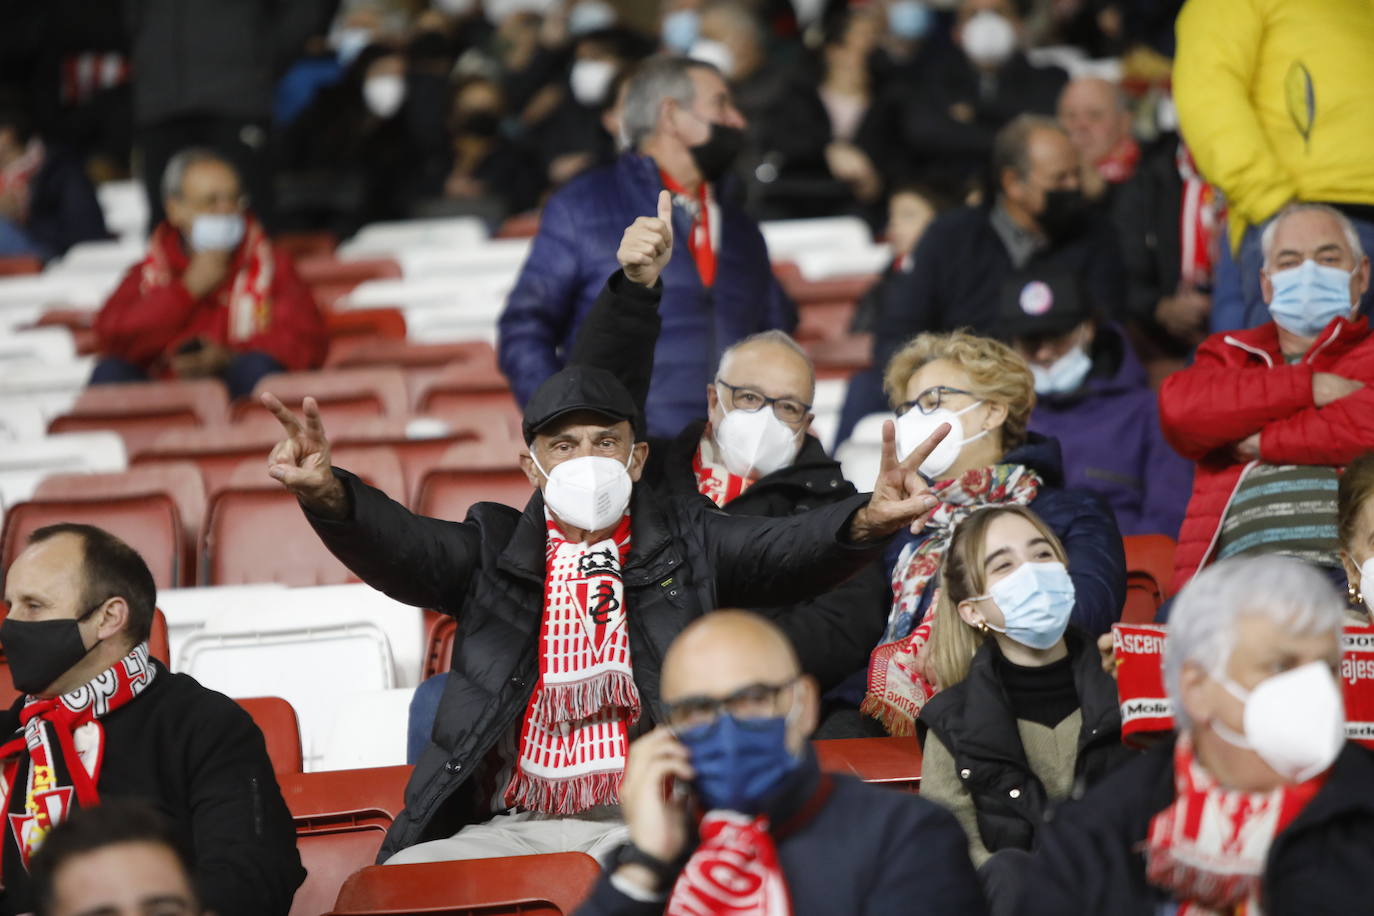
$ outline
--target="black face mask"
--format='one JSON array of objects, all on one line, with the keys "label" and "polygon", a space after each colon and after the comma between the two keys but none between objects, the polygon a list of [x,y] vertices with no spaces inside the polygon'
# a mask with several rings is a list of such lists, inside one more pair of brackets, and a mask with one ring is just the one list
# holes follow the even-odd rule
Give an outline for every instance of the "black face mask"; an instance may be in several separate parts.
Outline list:
[{"label": "black face mask", "polygon": [[457,119],[454,125],[454,133],[486,138],[496,137],[500,130],[501,118],[493,112],[483,111],[476,111]]},{"label": "black face mask", "polygon": [[1044,205],[1042,211],[1036,216],[1036,220],[1051,239],[1062,239],[1071,237],[1083,229],[1089,213],[1089,203],[1080,190],[1048,190],[1044,192]]},{"label": "black face mask", "polygon": [[36,621],[21,621],[8,616],[0,626],[0,645],[4,650],[15,688],[25,694],[36,694],[48,687],[83,659],[99,645],[99,641],[89,649],[84,646],[78,625],[102,606],[104,602],[79,617]]},{"label": "black face mask", "polygon": [[744,134],[741,129],[713,122],[710,125],[710,134],[706,142],[687,148],[702,176],[709,182],[718,181],[731,167],[744,146]]}]

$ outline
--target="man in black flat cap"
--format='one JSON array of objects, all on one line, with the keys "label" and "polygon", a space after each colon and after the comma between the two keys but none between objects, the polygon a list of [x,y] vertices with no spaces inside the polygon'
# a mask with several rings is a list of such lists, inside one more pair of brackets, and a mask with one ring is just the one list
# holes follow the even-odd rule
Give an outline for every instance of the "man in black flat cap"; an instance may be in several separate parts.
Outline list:
[{"label": "man in black flat cap", "polygon": [[417,516],[344,470],[333,468],[317,404],[307,397],[301,421],[269,393],[262,399],[287,431],[269,458],[269,473],[295,495],[324,544],[360,578],[399,601],[453,615],[460,622],[452,663],[432,735],[407,788],[406,805],[383,844],[378,860],[398,863],[564,851],[607,855],[627,837],[617,804],[628,741],[664,718],[659,692],[660,663],[672,639],[692,620],[719,607],[791,604],[827,591],[873,559],[893,532],[923,521],[936,502],[916,469],[947,431],[945,426],[901,463],[897,462],[891,423],[885,433],[883,469],[873,492],[794,516],[774,519],[728,516],[695,495],[675,499],[638,485],[650,448],[643,440],[643,390],[632,393],[613,375],[597,367],[571,366],[550,377],[532,396],[524,412],[522,467],[537,490],[524,510],[479,502],[461,523]]}]

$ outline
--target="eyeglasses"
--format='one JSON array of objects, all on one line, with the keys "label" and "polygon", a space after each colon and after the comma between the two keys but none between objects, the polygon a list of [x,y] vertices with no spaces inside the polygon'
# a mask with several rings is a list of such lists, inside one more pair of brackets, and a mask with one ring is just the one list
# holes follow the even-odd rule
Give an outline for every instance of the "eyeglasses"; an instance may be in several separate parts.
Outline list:
[{"label": "eyeglasses", "polygon": [[723,712],[746,722],[751,719],[768,718],[778,714],[777,700],[781,692],[793,686],[799,678],[792,678],[782,683],[774,685],[762,683],[748,685],[723,698],[700,696],[688,697],[666,705],[666,725],[675,732],[715,723]]},{"label": "eyeglasses", "polygon": [[943,398],[947,395],[963,395],[971,397],[976,397],[973,393],[966,390],[945,386],[934,386],[921,392],[915,399],[902,403],[896,407],[897,416],[903,416],[914,407],[923,414],[928,415],[941,408]]},{"label": "eyeglasses", "polygon": [[715,383],[729,390],[733,408],[749,413],[757,412],[767,406],[771,406],[776,417],[786,423],[796,424],[804,420],[813,405],[791,398],[771,398],[755,389],[743,386],[735,386],[718,379]]}]

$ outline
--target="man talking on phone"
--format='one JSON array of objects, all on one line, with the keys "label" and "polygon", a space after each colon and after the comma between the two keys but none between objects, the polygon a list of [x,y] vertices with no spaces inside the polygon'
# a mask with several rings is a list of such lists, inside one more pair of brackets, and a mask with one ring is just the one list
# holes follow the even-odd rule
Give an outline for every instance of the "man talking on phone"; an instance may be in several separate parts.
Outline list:
[{"label": "man talking on phone", "polygon": [[821,773],[807,740],[818,719],[818,692],[814,680],[802,673],[788,640],[769,620],[744,611],[717,611],[689,625],[669,649],[661,675],[666,721],[632,745],[620,797],[630,835],[578,916],[648,916],[652,914],[844,914],[923,916],[927,914],[982,914],[986,909],[960,828],[950,812],[920,797],[862,783],[853,777]]}]

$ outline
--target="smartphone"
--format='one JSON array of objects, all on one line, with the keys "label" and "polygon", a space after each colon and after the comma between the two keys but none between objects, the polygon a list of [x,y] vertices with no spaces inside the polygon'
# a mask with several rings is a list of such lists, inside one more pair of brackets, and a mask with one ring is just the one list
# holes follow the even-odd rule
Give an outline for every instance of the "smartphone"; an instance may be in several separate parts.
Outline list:
[{"label": "smartphone", "polygon": [[187,355],[197,353],[204,349],[205,345],[205,341],[199,337],[186,340],[176,350],[176,355]]}]

